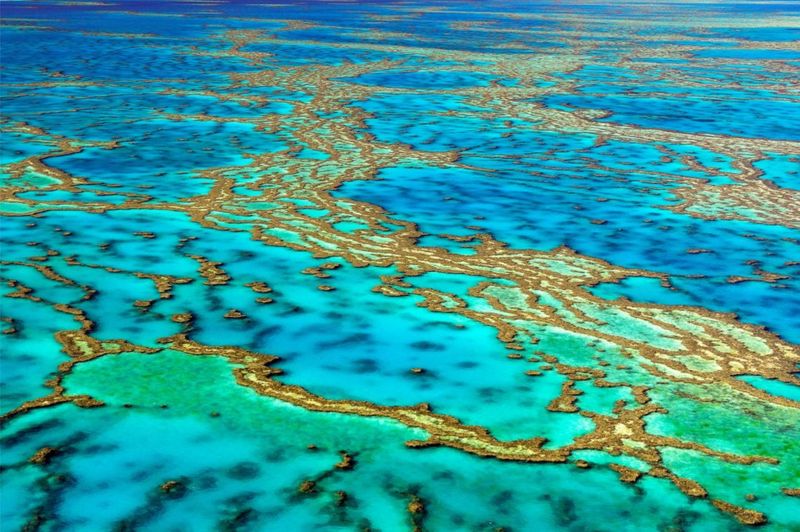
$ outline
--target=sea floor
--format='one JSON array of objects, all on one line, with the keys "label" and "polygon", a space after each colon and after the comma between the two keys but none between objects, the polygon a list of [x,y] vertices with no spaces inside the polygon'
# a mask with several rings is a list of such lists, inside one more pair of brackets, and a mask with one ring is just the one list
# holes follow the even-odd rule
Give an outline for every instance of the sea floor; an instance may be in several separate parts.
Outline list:
[{"label": "sea floor", "polygon": [[502,1],[306,2],[10,1],[2,4],[0,264],[3,291],[0,345],[0,530],[53,531],[353,530],[658,531],[800,530],[800,4],[786,1],[622,2]]}]

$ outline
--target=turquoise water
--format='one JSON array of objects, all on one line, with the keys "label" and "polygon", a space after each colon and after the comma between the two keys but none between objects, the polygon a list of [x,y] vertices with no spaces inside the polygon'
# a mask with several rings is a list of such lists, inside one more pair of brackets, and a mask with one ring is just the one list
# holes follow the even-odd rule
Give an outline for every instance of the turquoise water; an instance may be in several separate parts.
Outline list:
[{"label": "turquoise water", "polygon": [[776,531],[800,529],[800,136],[798,6],[781,2],[650,3],[474,2],[68,2],[6,2],[2,8],[0,275],[3,281],[0,389],[0,530],[737,530],[757,526]]}]

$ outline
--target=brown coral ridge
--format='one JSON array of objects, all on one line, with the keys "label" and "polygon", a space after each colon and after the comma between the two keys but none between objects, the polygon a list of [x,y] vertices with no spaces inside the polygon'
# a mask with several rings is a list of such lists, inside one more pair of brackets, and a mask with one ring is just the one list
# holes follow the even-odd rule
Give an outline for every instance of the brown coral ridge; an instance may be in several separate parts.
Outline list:
[{"label": "brown coral ridge", "polygon": [[[252,72],[231,74],[231,89],[241,89],[243,82],[279,85],[316,96],[310,106],[291,100],[298,107],[291,118],[269,115],[253,119],[260,128],[275,131],[282,120],[292,123],[297,116],[318,118],[314,110],[328,110],[342,103],[365,98],[376,92],[403,93],[410,89],[382,87],[378,88],[341,81],[345,77],[355,77],[371,71],[402,68],[405,57],[421,55],[433,61],[448,61],[454,64],[438,66],[443,70],[458,70],[479,63],[482,70],[502,78],[511,78],[521,81],[516,87],[494,83],[489,87],[471,87],[427,92],[465,95],[467,103],[490,109],[492,115],[518,119],[531,123],[535,129],[571,133],[588,133],[596,135],[601,143],[610,140],[650,143],[659,146],[681,144],[701,146],[713,152],[731,156],[739,173],[715,171],[737,182],[739,186],[710,186],[705,180],[674,177],[687,185],[676,193],[686,195],[685,202],[673,208],[693,216],[741,218],[736,208],[727,208],[725,213],[710,215],[693,208],[698,203],[708,203],[705,199],[692,199],[708,194],[718,195],[738,206],[752,207],[758,211],[756,222],[797,225],[796,210],[791,208],[797,201],[796,193],[764,182],[751,164],[763,158],[763,153],[797,154],[800,143],[765,139],[679,132],[597,121],[609,112],[598,109],[571,112],[548,108],[532,100],[541,95],[561,92],[574,93],[574,84],[555,75],[580,69],[589,61],[604,64],[604,59],[587,55],[596,46],[569,36],[569,32],[556,32],[572,49],[569,54],[560,48],[542,56],[542,50],[532,49],[530,54],[511,57],[506,53],[462,52],[422,46],[401,46],[359,42],[331,42],[283,39],[254,30],[229,30],[211,38],[230,42],[230,47],[221,51],[202,52],[195,48],[181,52],[203,55],[207,53],[224,57],[249,59],[253,64],[261,64],[269,54],[241,51],[242,46],[256,43],[293,46],[308,46],[389,52],[402,59],[395,61],[378,61],[371,63],[282,67],[271,65],[269,69]],[[203,94],[223,100],[233,99],[250,105],[264,103],[263,97],[235,92],[207,92]],[[700,58],[675,52],[679,49],[689,51],[693,48],[665,45],[658,48],[646,47],[647,55],[678,56],[700,63]],[[637,54],[644,50],[631,42],[632,51],[621,62],[644,76],[649,67],[636,61]],[[678,85],[699,86],[679,70],[664,66],[659,77],[672,77]],[[684,156],[685,163],[713,173],[692,157]],[[540,89],[535,82],[543,79],[555,83],[555,88]],[[191,90],[167,89],[168,94],[194,94]],[[768,62],[771,69],[782,68],[792,70],[788,65]],[[132,198],[126,209],[135,204],[142,207],[142,200]],[[220,117],[197,116],[194,119],[224,120]],[[193,117],[169,115],[170,119],[179,120]],[[745,41],[733,41],[743,46],[752,44]],[[242,118],[223,119],[248,123]],[[329,94],[341,100],[334,103]],[[357,126],[364,127],[363,116]],[[114,207],[104,204],[103,209]]]},{"label": "brown coral ridge", "polygon": [[[385,407],[362,401],[330,400],[311,393],[299,386],[284,384],[274,379],[281,371],[270,366],[278,357],[261,355],[233,346],[209,346],[196,343],[183,333],[161,339],[160,343],[187,354],[221,356],[240,367],[234,370],[237,381],[261,394],[288,402],[312,411],[345,413],[368,417],[385,417],[393,419],[409,427],[423,430],[429,434],[428,439],[411,441],[406,444],[411,447],[438,445],[453,447],[473,454],[507,460],[534,462],[566,462],[573,450],[593,449],[634,456],[650,464],[647,474],[672,480],[682,491],[692,496],[705,496],[705,490],[695,482],[677,477],[663,467],[658,447],[691,449],[734,463],[775,462],[766,457],[744,457],[717,452],[702,446],[672,438],[652,436],[646,433],[644,416],[664,410],[650,403],[646,387],[635,388],[634,394],[640,406],[631,409],[617,408],[613,416],[603,416],[587,412],[581,414],[591,418],[596,426],[595,432],[578,438],[572,445],[556,449],[543,449],[544,438],[506,442],[497,441],[484,427],[465,426],[451,416],[432,413],[429,405],[423,403],[415,407]],[[100,342],[92,338],[89,333],[93,325],[80,311],[65,305],[55,305],[60,311],[71,313],[82,326],[80,330],[59,332],[57,337],[72,360],[60,364],[58,376],[48,383],[55,391],[50,396],[27,403],[7,414],[4,419],[35,408],[71,401],[81,406],[100,406],[100,402],[86,396],[67,396],[60,380],[75,364],[92,360],[104,355],[126,352],[155,353],[157,349],[143,348],[124,341]],[[569,378],[562,392],[564,398],[573,396],[571,381],[595,378],[598,385],[609,386],[621,385],[606,381],[604,371],[586,367],[574,367],[562,364],[552,355],[539,353],[541,359],[555,365],[557,370]],[[176,315],[187,329],[191,329],[191,314]],[[750,520],[749,514],[738,512],[740,518]],[[717,505],[724,511],[734,506]]]},{"label": "brown coral ridge", "polygon": [[424,530],[423,524],[427,511],[425,504],[422,498],[417,495],[412,495],[411,499],[407,505],[406,508],[413,525],[413,530],[416,532]]},{"label": "brown coral ridge", "polygon": [[[27,191],[27,187],[16,184],[27,174],[43,176],[52,181],[52,184],[37,189],[41,191],[52,191],[61,190],[76,193],[85,192],[79,187],[90,183],[85,179],[74,176],[46,163],[48,159],[81,153],[87,147],[97,147],[105,149],[114,149],[118,147],[117,142],[100,142],[86,141],[52,134],[39,127],[23,122],[11,123],[5,119],[0,124],[2,130],[8,132],[18,132],[36,137],[37,141],[53,149],[45,153],[31,156],[19,161],[3,165],[3,170],[11,176],[0,188],[0,201],[21,204],[31,207],[31,211],[19,213],[3,211],[2,216],[31,216],[48,209],[47,202],[39,209],[35,200],[19,198],[17,194]],[[127,195],[126,202],[138,203],[153,198],[137,193],[95,190],[93,194],[100,196]],[[85,210],[89,212],[103,212],[108,204],[102,202],[94,201],[74,205],[74,209]],[[58,209],[71,209],[65,201]]]},{"label": "brown coral ridge", "polygon": [[[393,242],[391,246],[378,244],[376,236],[361,234],[357,235],[338,232],[325,218],[315,219],[302,215],[296,207],[286,203],[281,204],[281,212],[272,213],[264,211],[261,215],[270,218],[270,228],[278,228],[297,236],[300,243],[275,237],[272,231],[267,233],[259,223],[251,228],[253,236],[270,244],[311,251],[320,257],[343,256],[354,265],[376,264],[381,265],[395,264],[406,275],[416,275],[429,271],[479,275],[494,271],[503,271],[503,276],[516,282],[529,276],[530,263],[546,260],[547,253],[531,256],[526,265],[521,261],[519,275],[508,275],[508,259],[519,261],[522,257],[503,257],[503,246],[488,235],[483,236],[475,258],[458,256],[458,267],[453,266],[455,259],[441,249],[431,248],[416,248],[414,244],[419,234],[414,225],[387,218],[379,208],[355,202],[348,202],[347,210],[343,211],[342,200],[335,201],[325,191],[334,188],[346,180],[372,178],[376,168],[392,163],[388,161],[374,161],[368,156],[380,150],[386,151],[380,157],[398,160],[397,156],[427,159],[434,155],[412,150],[402,156],[398,146],[382,145],[373,141],[368,146],[348,129],[334,128],[329,124],[324,125],[327,133],[338,134],[340,143],[359,146],[358,158],[351,158],[348,153],[337,152],[333,142],[324,141],[315,130],[315,112],[298,104],[297,112],[310,125],[292,134],[296,139],[313,144],[315,149],[332,154],[338,164],[349,169],[349,175],[338,177],[332,182],[311,168],[310,173],[315,180],[302,182],[302,196],[313,199],[317,207],[351,215],[358,213],[369,227],[386,227],[388,223],[404,228],[386,237]],[[615,270],[612,266],[593,259],[580,258],[594,263],[585,280],[588,285],[600,282],[610,282],[632,275],[653,276],[651,272]],[[724,370],[711,375],[694,372],[694,378],[716,381],[723,377],[729,385],[765,397],[763,393],[730,378],[744,365],[738,362],[723,376]],[[668,365],[670,369],[685,372],[689,368],[679,362],[680,358],[656,352],[640,344],[646,355],[658,364],[653,368]],[[321,88],[331,88],[331,83],[320,78],[320,72],[309,73],[303,69],[293,69],[291,73]],[[335,90],[330,94],[320,90],[314,94],[316,104],[333,105],[339,96]],[[280,160],[284,164],[301,169],[308,163],[299,163],[279,153],[267,157],[274,166]],[[564,288],[564,281],[572,285],[575,281],[562,275],[548,283],[548,292],[553,293]],[[787,370],[792,364],[787,360],[773,372],[773,378],[785,380],[794,378]],[[655,322],[660,329],[669,328],[658,317],[647,311],[648,316],[638,312],[637,318]],[[564,326],[563,320],[547,308],[547,323]],[[685,351],[714,352],[694,341]],[[342,107],[357,125],[363,119],[359,112]],[[381,286],[376,290],[389,295],[400,295],[400,291],[390,286]],[[690,339],[686,332],[673,329],[668,334],[678,333],[688,344]],[[578,262],[578,257],[570,258],[552,257],[567,264]],[[609,304],[581,293],[580,297],[605,306]],[[584,328],[582,332],[599,337],[597,330]],[[530,319],[532,313],[519,313],[521,319]],[[793,357],[791,349],[781,348],[782,353]],[[439,164],[457,164],[454,158]],[[363,91],[368,95],[370,90],[358,88],[353,91]],[[363,71],[368,71],[370,66],[358,66]],[[575,330],[574,324],[569,324],[566,330]],[[486,260],[491,254],[495,257],[490,263]],[[716,314],[728,322],[735,321]],[[550,271],[541,274],[553,276]],[[574,292],[576,287],[570,286],[569,290]],[[523,282],[523,286],[535,283]],[[341,69],[354,68],[348,65]],[[664,308],[654,305],[653,309]],[[709,336],[707,341],[714,342]]]},{"label": "brown coral ridge", "polygon": [[[447,446],[480,456],[512,461],[561,463],[567,462],[572,452],[579,450],[602,450],[614,455],[625,454],[651,464],[647,471],[637,471],[621,466],[613,466],[625,481],[634,482],[643,474],[670,480],[684,493],[693,497],[705,497],[708,493],[698,482],[677,476],[663,466],[659,448],[667,447],[692,450],[723,460],[739,464],[776,463],[774,459],[768,457],[735,455],[714,450],[699,444],[668,437],[649,435],[645,430],[645,415],[664,410],[648,402],[646,390],[640,390],[638,394],[644,404],[636,408],[619,410],[613,417],[585,412],[581,414],[592,419],[596,426],[595,432],[577,438],[574,443],[557,449],[544,449],[545,438],[536,438],[506,442],[497,440],[483,427],[464,425],[452,416],[434,413],[429,405],[424,403],[413,407],[387,407],[364,401],[336,400],[327,399],[312,393],[299,386],[282,383],[272,378],[282,372],[270,366],[278,357],[257,354],[232,346],[216,347],[199,344],[180,334],[161,340],[173,349],[192,355],[202,356],[206,355],[223,356],[238,367],[234,371],[237,382],[261,394],[287,402],[311,411],[351,414],[366,417],[382,417],[394,419],[407,427],[421,429],[428,434],[427,440],[409,440],[406,445],[413,448],[433,446]],[[747,524],[752,518],[751,511],[730,505],[715,504]],[[343,460],[335,467],[343,469],[339,464],[352,464],[347,453],[342,452]]]},{"label": "brown coral ridge", "polygon": [[[210,284],[222,284],[227,281],[227,277],[224,273],[217,271],[209,271],[207,270],[213,270],[217,263],[212,264],[207,262],[202,265],[206,269],[206,273],[212,273],[211,278],[206,281]],[[327,188],[335,187],[337,183],[329,184],[320,183],[314,187],[318,189],[322,188],[322,185],[329,187]],[[352,261],[356,264],[360,263],[364,260],[361,258],[351,257]],[[229,190],[224,194],[211,194],[212,197],[219,197],[228,196]],[[253,230],[254,236],[258,237],[260,231],[258,227],[254,227]],[[329,151],[326,146],[315,146],[324,151]],[[331,201],[324,201],[326,207],[330,207]],[[370,226],[375,226],[374,220],[368,220]],[[328,230],[329,235],[331,227],[323,227],[320,229]],[[357,140],[352,136],[347,140],[352,141]],[[369,178],[369,171],[367,174],[360,178]],[[314,78],[320,83],[318,76]],[[302,140],[310,141],[310,138],[306,138]],[[392,147],[392,151],[396,150],[396,147]],[[413,233],[409,233],[408,236],[413,236]],[[295,217],[299,213],[294,212]],[[417,153],[415,155],[419,156],[421,154]],[[373,67],[368,67],[367,66],[368,70]],[[226,180],[226,181],[230,183],[230,180]],[[315,252],[319,252],[318,248]],[[439,271],[435,269],[431,271]],[[363,70],[364,67],[359,67]],[[385,262],[384,260],[379,262]],[[297,138],[302,138],[301,136]],[[324,199],[323,197],[319,199]],[[273,241],[269,243],[274,243]],[[317,247],[316,245],[312,247]],[[307,220],[304,220],[305,223]],[[380,224],[380,222],[377,223]],[[330,242],[327,243],[330,244]],[[341,243],[344,244],[344,242]]]},{"label": "brown coral ridge", "polygon": [[59,449],[52,447],[43,447],[38,450],[30,457],[28,461],[33,464],[41,465],[45,465],[49,463],[53,458],[59,454]]},{"label": "brown coral ridge", "polygon": [[59,331],[56,335],[56,339],[62,346],[69,359],[59,364],[55,375],[43,384],[53,390],[49,395],[28,401],[0,416],[0,425],[13,418],[34,409],[48,407],[64,403],[72,403],[77,406],[89,408],[102,406],[106,403],[87,395],[69,395],[62,383],[65,376],[70,373],[75,365],[93,360],[106,355],[133,352],[145,354],[155,354],[160,350],[135,345],[125,340],[98,341],[88,334],[93,326],[80,311],[66,306],[60,310],[73,314],[77,320],[83,320],[84,328],[77,330]]}]

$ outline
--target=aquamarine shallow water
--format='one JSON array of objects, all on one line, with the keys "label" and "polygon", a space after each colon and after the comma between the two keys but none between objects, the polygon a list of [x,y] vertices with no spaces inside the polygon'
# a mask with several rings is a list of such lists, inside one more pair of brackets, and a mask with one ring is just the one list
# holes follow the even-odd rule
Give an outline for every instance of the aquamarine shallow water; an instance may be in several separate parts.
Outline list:
[{"label": "aquamarine shallow water", "polygon": [[799,6],[784,2],[645,3],[481,2],[47,2],[3,3],[0,276],[3,280],[0,391],[0,530],[677,530],[800,529],[800,131]]}]

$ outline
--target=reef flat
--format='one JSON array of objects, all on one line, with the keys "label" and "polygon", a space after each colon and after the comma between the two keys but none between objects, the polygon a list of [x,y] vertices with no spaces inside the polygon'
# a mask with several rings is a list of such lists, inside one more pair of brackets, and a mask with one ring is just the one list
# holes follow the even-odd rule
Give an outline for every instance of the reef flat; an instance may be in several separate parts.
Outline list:
[{"label": "reef flat", "polygon": [[790,2],[403,1],[399,2],[52,1],[4,1],[2,8],[2,187],[0,191],[2,314],[0,392],[0,530],[747,530],[800,530],[800,46],[800,5]]}]

